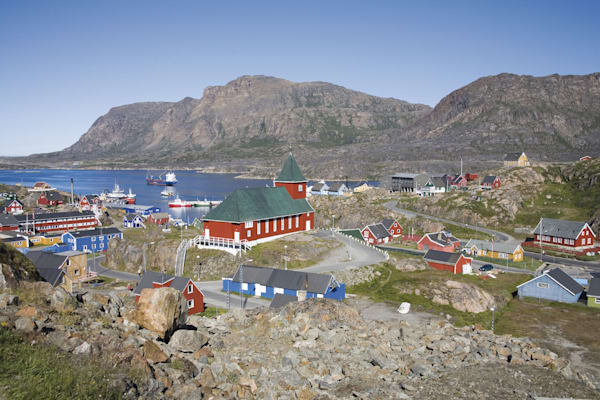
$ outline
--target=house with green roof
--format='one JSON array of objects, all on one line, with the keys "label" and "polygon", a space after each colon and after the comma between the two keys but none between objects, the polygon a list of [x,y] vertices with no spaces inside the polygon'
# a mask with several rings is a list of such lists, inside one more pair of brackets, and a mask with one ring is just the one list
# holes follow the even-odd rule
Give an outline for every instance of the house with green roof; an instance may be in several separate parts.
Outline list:
[{"label": "house with green roof", "polygon": [[306,200],[306,181],[293,157],[290,153],[279,175],[274,181],[274,187],[263,187],[239,189],[230,194],[225,200],[202,218],[204,234],[202,243],[209,244],[213,242],[217,248],[225,244],[236,249],[275,239],[288,234],[310,230],[314,228],[314,210]]}]

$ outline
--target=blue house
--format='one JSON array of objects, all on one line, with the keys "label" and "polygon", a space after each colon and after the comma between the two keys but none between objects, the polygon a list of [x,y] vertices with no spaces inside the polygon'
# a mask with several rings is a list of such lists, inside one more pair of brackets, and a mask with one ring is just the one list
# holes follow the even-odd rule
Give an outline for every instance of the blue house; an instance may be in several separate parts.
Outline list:
[{"label": "blue house", "polygon": [[97,252],[106,250],[108,247],[108,242],[113,238],[123,238],[122,232],[116,228],[111,227],[107,228],[97,228],[92,230],[72,232],[67,232],[62,235],[62,239],[63,243],[69,246],[69,250],[75,250],[85,252]]},{"label": "blue house", "polygon": [[119,209],[123,211],[128,214],[137,214],[147,216],[153,213],[158,213],[161,211],[160,207],[155,206],[151,206],[132,204],[108,203],[104,205],[111,209]]},{"label": "blue house", "polygon": [[244,294],[272,299],[277,294],[301,298],[327,298],[341,300],[345,299],[345,284],[339,284],[331,274],[320,274],[307,272],[242,265],[231,278],[222,278],[223,290],[238,293],[242,290]]},{"label": "blue house", "polygon": [[556,268],[534,278],[518,286],[517,287],[519,298],[530,297],[543,299],[567,303],[576,303],[579,299],[584,289],[581,285],[563,271]]},{"label": "blue house", "polygon": [[139,227],[145,228],[145,225],[143,220],[141,216],[137,214],[126,214],[123,218],[123,227],[126,228],[141,228]]}]

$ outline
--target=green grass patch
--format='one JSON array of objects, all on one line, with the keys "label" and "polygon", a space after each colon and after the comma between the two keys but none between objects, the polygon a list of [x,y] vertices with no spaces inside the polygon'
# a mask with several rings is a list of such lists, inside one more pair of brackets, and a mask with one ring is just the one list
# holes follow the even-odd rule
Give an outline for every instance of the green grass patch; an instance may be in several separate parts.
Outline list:
[{"label": "green grass patch", "polygon": [[475,256],[474,259],[484,262],[497,264],[499,265],[516,268],[525,269],[534,271],[544,263],[542,261],[526,256],[525,255],[523,261],[517,262],[500,259],[480,256]]},{"label": "green grass patch", "polygon": [[121,398],[119,391],[111,385],[111,374],[118,372],[107,365],[101,365],[89,357],[72,357],[53,346],[37,344],[33,345],[27,343],[18,335],[9,329],[0,327],[0,390],[3,398],[12,399],[117,399]]},{"label": "green grass patch", "polygon": [[365,296],[374,301],[391,303],[397,305],[403,302],[410,302],[414,310],[438,314],[442,313],[451,315],[454,324],[458,326],[476,324],[489,328],[491,324],[491,311],[476,314],[458,311],[450,305],[440,305],[421,295],[414,294],[414,289],[435,286],[442,286],[448,280],[454,280],[473,284],[487,291],[501,301],[506,303],[511,300],[518,284],[522,283],[530,279],[530,275],[516,274],[499,274],[497,279],[481,279],[475,276],[461,275],[452,275],[447,272],[430,269],[412,272],[401,272],[392,267],[388,263],[376,268],[382,274],[374,280],[349,287],[347,292]]},{"label": "green grass patch", "polygon": [[215,307],[206,307],[204,312],[195,314],[209,318],[215,318],[219,315],[223,315],[223,314],[227,313],[227,309]]}]

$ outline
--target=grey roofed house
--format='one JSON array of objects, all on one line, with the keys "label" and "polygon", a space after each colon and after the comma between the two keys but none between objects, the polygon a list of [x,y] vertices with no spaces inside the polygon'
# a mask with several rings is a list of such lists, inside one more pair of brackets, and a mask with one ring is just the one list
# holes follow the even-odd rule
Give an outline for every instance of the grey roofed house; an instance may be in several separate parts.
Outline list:
[{"label": "grey roofed house", "polygon": [[534,229],[533,234],[540,234],[540,223],[542,226],[543,231],[542,235],[572,239],[576,239],[581,231],[588,223],[584,222],[562,220],[547,218],[543,218]]},{"label": "grey roofed house", "polygon": [[480,250],[492,251],[496,251],[501,253],[514,254],[515,251],[521,247],[519,242],[493,242],[475,239],[470,239],[465,248],[472,249],[470,248],[475,247]]},{"label": "grey roofed house", "polygon": [[0,226],[18,226],[19,222],[15,215],[7,214],[0,214]]},{"label": "grey roofed house", "polygon": [[505,154],[504,161],[518,161],[521,156],[524,153],[522,152],[516,152],[512,153],[509,153]]},{"label": "grey roofed house", "polygon": [[367,228],[372,232],[376,239],[383,239],[387,237],[390,237],[390,233],[382,223],[377,223],[379,224],[368,225]]},{"label": "grey roofed house", "polygon": [[348,189],[344,183],[336,182],[337,183],[332,183],[329,187],[328,191],[332,192],[336,192],[340,191],[340,188],[342,191]]},{"label": "grey roofed house", "polygon": [[547,275],[557,282],[574,295],[580,292],[584,289],[581,285],[570,276],[560,269],[558,267],[547,272]]},{"label": "grey roofed house", "polygon": [[[335,280],[331,274],[322,274],[290,270],[285,270],[266,267],[260,267],[243,265],[243,283],[257,283],[266,286],[295,290],[306,290],[313,293],[318,293],[322,294],[326,293],[331,284],[335,285],[339,285]],[[240,267],[232,277],[232,281],[240,282]]]},{"label": "grey roofed house", "polygon": [[56,191],[47,191],[49,192],[45,192],[45,197],[46,195],[47,200],[52,201],[63,201],[63,196],[59,193]]},{"label": "grey roofed house", "polygon": [[432,241],[438,244],[443,246],[447,246],[455,242],[461,242],[449,232],[445,231],[439,231],[441,232],[433,233],[429,233],[424,236],[426,236]]},{"label": "grey roofed house", "polygon": [[494,182],[496,178],[497,177],[492,175],[489,175],[485,176],[482,182],[482,184],[487,184],[492,185]]},{"label": "grey roofed house", "polygon": [[133,292],[137,295],[140,295],[143,289],[154,288],[153,283],[163,284],[169,280],[173,279],[172,283],[169,287],[173,288],[181,292],[185,289],[187,285],[191,278],[175,277],[171,275],[153,271],[146,271],[142,276]]},{"label": "grey roofed house", "polygon": [[600,297],[600,278],[592,278],[587,292],[587,296],[590,297]]},{"label": "grey roofed house", "polygon": [[387,230],[389,230],[395,222],[397,222],[396,220],[388,218],[384,218],[381,223],[386,229]]},{"label": "grey roofed house", "polygon": [[31,251],[26,254],[26,257],[30,259],[44,280],[54,286],[61,283],[63,272],[60,268],[68,257],[65,255],[59,255],[42,251]]},{"label": "grey roofed house", "polygon": [[[68,212],[38,213],[35,214],[35,220],[39,221],[51,219],[56,219],[76,217],[95,217],[94,212],[90,211],[81,211],[83,212],[75,211],[66,211]],[[27,220],[32,221],[32,215],[28,215],[20,214],[21,215],[15,216],[19,222],[24,222]]]},{"label": "grey roofed house", "polygon": [[430,179],[432,185],[437,188],[440,187],[441,187],[445,188],[447,185],[447,180],[440,176],[435,176]]},{"label": "grey roofed house", "polygon": [[427,184],[429,180],[429,176],[425,174],[405,173],[399,173],[391,176],[391,187],[392,191],[415,191]]},{"label": "grey roofed house", "polygon": [[112,234],[121,233],[120,229],[113,227],[109,227],[105,228],[98,228],[91,230],[77,231],[73,231],[67,232],[76,238],[87,237],[91,237],[95,236]]},{"label": "grey roofed house", "polygon": [[321,191],[325,186],[328,190],[328,187],[326,187],[326,184],[319,182],[313,185],[311,190],[314,191]]},{"label": "grey roofed house", "polygon": [[292,296],[279,293],[278,293],[276,294],[275,294],[269,306],[271,308],[281,308],[290,303],[298,301],[298,300],[297,296]]},{"label": "grey roofed house", "polygon": [[433,250],[428,250],[424,257],[425,260],[434,262],[445,263],[453,265],[457,262],[460,257],[461,257],[462,253],[455,253]]},{"label": "grey roofed house", "polygon": [[127,221],[132,222],[136,217],[140,217],[140,218],[142,217],[138,215],[140,214],[131,213],[127,213],[124,217]]}]

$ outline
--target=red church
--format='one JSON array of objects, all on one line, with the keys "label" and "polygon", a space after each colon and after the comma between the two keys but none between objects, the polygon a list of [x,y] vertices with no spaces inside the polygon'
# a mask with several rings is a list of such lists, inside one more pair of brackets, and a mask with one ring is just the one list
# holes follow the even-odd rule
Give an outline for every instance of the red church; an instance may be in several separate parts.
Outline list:
[{"label": "red church", "polygon": [[244,243],[250,245],[275,239],[291,233],[309,231],[314,228],[314,210],[306,200],[307,181],[301,172],[291,152],[277,179],[274,180],[274,187],[264,187],[240,189],[236,190],[220,204],[203,217],[204,239],[225,243],[237,244]]},{"label": "red church", "polygon": [[202,291],[197,286],[191,278],[177,277],[152,271],[146,271],[141,278],[134,291],[136,295],[136,302],[138,301],[143,289],[148,289],[164,287],[171,287],[181,292],[187,300],[188,310],[188,315],[204,312],[204,299]]}]

